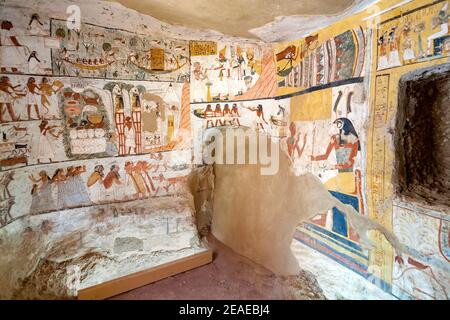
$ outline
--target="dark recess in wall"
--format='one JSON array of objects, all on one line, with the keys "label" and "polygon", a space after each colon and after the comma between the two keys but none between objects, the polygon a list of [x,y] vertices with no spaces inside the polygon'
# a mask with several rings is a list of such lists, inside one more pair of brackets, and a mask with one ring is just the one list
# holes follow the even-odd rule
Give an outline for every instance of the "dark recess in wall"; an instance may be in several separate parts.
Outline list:
[{"label": "dark recess in wall", "polygon": [[438,209],[450,207],[450,150],[449,146],[450,140],[450,63],[438,66],[417,70],[403,76],[399,82],[398,111],[396,121],[396,127],[394,139],[395,151],[394,186],[397,195],[406,200],[430,205]]}]

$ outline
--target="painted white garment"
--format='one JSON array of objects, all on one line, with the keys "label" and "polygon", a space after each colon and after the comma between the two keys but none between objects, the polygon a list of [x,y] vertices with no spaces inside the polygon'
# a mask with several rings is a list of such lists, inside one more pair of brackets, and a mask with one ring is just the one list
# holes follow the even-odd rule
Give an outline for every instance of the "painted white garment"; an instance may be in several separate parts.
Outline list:
[{"label": "painted white garment", "polygon": [[415,57],[414,50],[410,48],[406,49],[405,49],[403,53],[403,59],[406,60],[410,60],[415,59]]},{"label": "painted white garment", "polygon": [[[27,104],[36,105],[38,104],[38,99],[39,95],[31,92],[28,89],[27,91],[26,97],[27,103]],[[35,90],[37,90],[36,88]]]},{"label": "painted white garment", "polygon": [[95,184],[89,187],[89,192],[91,201],[95,203],[98,203],[102,201],[104,196],[105,190],[104,186],[103,185],[99,179]]},{"label": "painted white garment", "polygon": [[133,152],[136,146],[135,141],[135,131],[132,125],[130,129],[129,129],[125,125],[124,130],[126,131],[124,131],[126,139],[125,144],[127,153],[129,150],[130,147]]},{"label": "painted white garment", "polygon": [[398,50],[394,50],[389,53],[389,67],[391,67],[400,66],[401,64],[399,56]]},{"label": "painted white garment", "polygon": [[37,158],[41,160],[55,159],[54,158],[55,156],[53,148],[52,143],[49,137],[49,133],[45,134],[47,135],[41,135],[39,141],[38,155]]}]

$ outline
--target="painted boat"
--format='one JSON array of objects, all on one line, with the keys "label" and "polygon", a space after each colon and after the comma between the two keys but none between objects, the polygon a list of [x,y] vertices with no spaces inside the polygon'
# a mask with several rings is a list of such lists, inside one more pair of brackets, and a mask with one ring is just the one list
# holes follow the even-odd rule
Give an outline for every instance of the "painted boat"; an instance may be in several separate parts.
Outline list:
[{"label": "painted boat", "polygon": [[177,61],[177,67],[172,69],[161,70],[153,69],[147,67],[140,64],[135,60],[129,60],[131,63],[140,69],[145,71],[147,72],[154,73],[165,74],[173,72],[178,70],[182,68],[188,63],[187,61],[180,65]]},{"label": "painted boat", "polygon": [[72,61],[69,59],[65,58],[62,60],[71,64],[80,69],[93,71],[98,70],[104,69],[110,65],[115,62],[115,60],[103,63],[95,64],[90,64],[79,62]]}]

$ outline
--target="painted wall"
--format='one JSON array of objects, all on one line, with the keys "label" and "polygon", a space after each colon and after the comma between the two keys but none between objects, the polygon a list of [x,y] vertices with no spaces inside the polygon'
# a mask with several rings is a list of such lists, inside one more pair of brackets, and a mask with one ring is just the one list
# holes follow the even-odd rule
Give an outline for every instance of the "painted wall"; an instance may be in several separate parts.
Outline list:
[{"label": "painted wall", "polygon": [[309,222],[299,226],[295,238],[330,257],[401,299],[448,299],[450,291],[450,274],[448,236],[449,208],[426,205],[418,201],[406,201],[395,195],[393,186],[395,118],[398,106],[398,84],[401,76],[411,71],[448,62],[448,16],[450,12],[447,1],[416,1],[381,14],[371,19],[363,19],[395,5],[395,1],[381,1],[365,11],[300,40],[275,45],[275,58],[277,62],[277,96],[290,100],[291,118],[291,133],[293,144],[294,167],[298,174],[311,171],[320,178],[333,196],[355,207],[361,215],[366,215],[391,229],[407,247],[407,252],[402,261],[394,256],[393,249],[382,235],[374,231],[371,236],[378,248],[364,251],[345,217],[336,209],[320,213]]},{"label": "painted wall", "polygon": [[[61,17],[68,14],[58,11],[48,2],[39,11],[2,2],[0,52],[0,129],[1,133],[0,170],[1,205],[0,214],[0,272],[2,276],[0,296],[5,298],[74,297],[77,290],[206,250],[200,245],[195,224],[193,203],[184,183],[191,168],[192,135],[189,102],[189,42],[122,29],[101,16],[93,23],[82,18],[80,29],[70,29]],[[117,21],[123,21],[129,12],[115,12]]]}]

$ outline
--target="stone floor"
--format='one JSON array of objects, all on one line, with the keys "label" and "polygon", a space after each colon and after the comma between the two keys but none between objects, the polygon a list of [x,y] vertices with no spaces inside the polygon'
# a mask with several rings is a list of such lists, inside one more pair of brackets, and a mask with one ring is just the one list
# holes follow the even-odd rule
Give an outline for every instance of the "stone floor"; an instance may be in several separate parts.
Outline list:
[{"label": "stone floor", "polygon": [[393,299],[393,297],[372,284],[366,281],[362,277],[295,240],[293,241],[292,248],[303,270],[298,276],[290,277],[280,277],[276,276],[266,269],[244,257],[237,254],[210,235],[208,239],[208,244],[214,251],[214,261],[210,264],[162,280],[157,282],[116,296],[110,299],[194,299],[204,300],[213,299],[275,299]]}]

